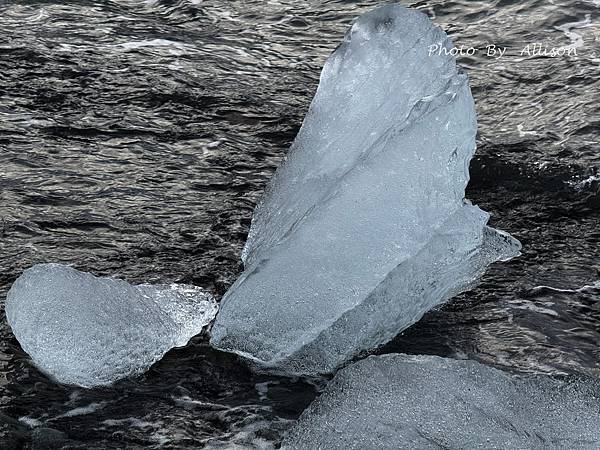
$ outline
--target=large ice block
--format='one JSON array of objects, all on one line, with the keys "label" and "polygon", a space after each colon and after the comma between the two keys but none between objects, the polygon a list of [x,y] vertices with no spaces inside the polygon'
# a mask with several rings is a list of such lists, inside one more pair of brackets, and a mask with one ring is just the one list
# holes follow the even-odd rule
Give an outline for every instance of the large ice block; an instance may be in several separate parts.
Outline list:
[{"label": "large ice block", "polygon": [[358,18],[323,69],[319,86],[297,138],[255,212],[243,256],[245,271],[224,297],[211,335],[214,347],[246,356],[264,369],[290,374],[309,375],[329,372],[362,351],[374,349],[419,319],[425,312],[472,285],[492,261],[509,259],[519,253],[520,243],[508,235],[486,227],[488,215],[464,199],[469,162],[475,150],[476,120],[474,104],[466,75],[457,68],[454,58],[445,52],[431,51],[434,44],[448,50],[453,47],[446,34],[422,13],[396,5],[385,5]]},{"label": "large ice block", "polygon": [[37,367],[58,382],[86,387],[109,384],[121,378],[145,371],[171,348],[185,345],[213,319],[218,307],[213,297],[198,287],[182,285],[132,285],[122,280],[97,277],[60,264],[41,264],[28,269],[16,280],[7,296],[5,307],[8,322],[24,351],[28,353]]},{"label": "large ice block", "polygon": [[517,377],[473,361],[461,361],[428,356],[386,355],[379,357],[370,357],[339,371],[320,397],[306,410],[284,440],[282,449],[427,449],[499,449],[503,450],[600,449],[600,383],[596,380],[559,381],[546,376]]}]

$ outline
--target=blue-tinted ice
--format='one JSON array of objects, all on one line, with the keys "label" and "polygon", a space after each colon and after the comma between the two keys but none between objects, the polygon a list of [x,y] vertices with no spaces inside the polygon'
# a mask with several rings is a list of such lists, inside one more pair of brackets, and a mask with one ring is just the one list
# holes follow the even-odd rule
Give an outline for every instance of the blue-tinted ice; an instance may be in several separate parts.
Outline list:
[{"label": "blue-tinted ice", "polygon": [[185,345],[213,319],[217,310],[217,304],[209,294],[194,286],[178,285],[132,285],[122,280],[97,277],[60,264],[41,264],[28,269],[16,280],[8,294],[5,307],[8,322],[22,347],[30,356],[38,368],[59,382],[87,387],[109,384],[121,378],[145,371],[171,348]]},{"label": "blue-tinted ice", "polygon": [[520,242],[506,234],[487,227],[488,214],[463,199],[469,177],[468,166],[475,149],[476,114],[467,76],[458,69],[453,57],[440,52],[429,55],[430,45],[453,46],[446,34],[420,12],[389,4],[360,17],[324,66],[317,91],[298,136],[254,214],[251,230],[243,255],[245,271],[225,296],[211,336],[213,346],[243,355],[264,368],[289,374],[314,374],[330,372],[360,352],[377,347],[420,319],[426,311],[473,285],[490,263],[511,258],[520,252]]},{"label": "blue-tinted ice", "polygon": [[600,383],[594,379],[559,381],[546,376],[517,377],[473,361],[462,361],[429,356],[386,355],[379,357],[370,357],[339,371],[320,397],[303,413],[297,424],[288,434],[282,446],[285,450],[316,449],[472,449],[501,450],[600,449]]}]

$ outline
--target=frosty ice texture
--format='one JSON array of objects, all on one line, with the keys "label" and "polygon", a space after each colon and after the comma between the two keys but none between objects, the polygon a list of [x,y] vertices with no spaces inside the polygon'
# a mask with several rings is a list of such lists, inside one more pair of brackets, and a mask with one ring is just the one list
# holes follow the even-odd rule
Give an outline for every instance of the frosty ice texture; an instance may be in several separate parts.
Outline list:
[{"label": "frosty ice texture", "polygon": [[212,332],[212,343],[216,348],[241,354],[266,369],[289,374],[311,375],[331,371],[363,350],[372,350],[420,319],[425,312],[472,285],[491,262],[516,256],[521,245],[509,235],[486,227],[488,215],[463,199],[468,179],[468,166],[475,149],[476,121],[474,103],[466,75],[458,69],[452,56],[428,53],[432,44],[453,47],[446,34],[421,13],[395,5],[386,5],[360,17],[324,66],[319,86],[298,136],[254,214],[251,230],[243,255],[245,271],[225,296]]},{"label": "frosty ice texture", "polygon": [[472,361],[461,361],[428,356],[386,355],[368,358],[339,371],[322,395],[301,415],[298,423],[284,440],[283,449],[395,449],[399,448],[424,449],[538,449],[600,449],[600,399],[600,384],[596,381],[561,382],[545,376],[519,378]]},{"label": "frosty ice texture", "polygon": [[60,264],[41,264],[28,269],[16,280],[8,294],[5,307],[8,322],[22,347],[31,357],[36,366],[59,382],[87,387],[109,384],[123,377],[145,371],[171,348],[186,345],[190,338],[199,333],[215,316],[218,306],[212,297],[197,287],[181,285],[144,285],[134,286],[122,280],[97,277]]}]

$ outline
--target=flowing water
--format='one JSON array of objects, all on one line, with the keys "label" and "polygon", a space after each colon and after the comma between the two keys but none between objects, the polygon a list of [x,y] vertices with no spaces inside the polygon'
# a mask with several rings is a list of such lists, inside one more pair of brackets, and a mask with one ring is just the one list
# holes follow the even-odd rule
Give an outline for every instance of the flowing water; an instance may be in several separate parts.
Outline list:
[{"label": "flowing water", "polygon": [[[241,271],[239,259],[254,205],[296,133],[318,83],[320,68],[354,18],[380,2],[268,0],[106,1],[0,0],[0,300],[23,269],[40,262],[63,262],[96,274],[120,277],[136,283],[180,282],[199,285],[221,296]],[[523,256],[508,263],[494,265],[478,287],[430,314],[379,352],[423,353],[474,359],[511,371],[600,376],[600,229],[600,159],[597,133],[600,129],[600,1],[450,1],[402,2],[426,13],[452,36],[457,48],[464,46],[459,61],[469,75],[479,114],[478,153],[472,164],[468,198],[493,213],[492,224],[518,237],[524,245]],[[306,381],[254,375],[241,360],[209,349],[206,336],[197,336],[186,348],[173,350],[146,374],[104,389],[86,390],[55,384],[32,366],[2,318],[0,329],[0,448],[271,448],[280,442],[282,433],[314,398],[319,387]]]}]

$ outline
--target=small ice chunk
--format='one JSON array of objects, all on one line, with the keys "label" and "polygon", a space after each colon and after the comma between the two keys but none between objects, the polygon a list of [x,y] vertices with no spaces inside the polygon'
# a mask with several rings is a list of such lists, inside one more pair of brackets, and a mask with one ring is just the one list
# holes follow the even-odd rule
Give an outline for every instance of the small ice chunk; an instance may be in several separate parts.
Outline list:
[{"label": "small ice chunk", "polygon": [[331,372],[358,354],[376,348],[420,319],[425,312],[474,285],[490,263],[519,255],[520,242],[505,233],[486,227],[489,215],[464,199],[469,163],[475,150],[476,114],[468,80],[448,51],[432,51],[433,47],[450,50],[453,46],[446,34],[421,13],[398,5],[385,5],[360,17],[324,66],[319,86],[298,136],[254,214],[251,230],[243,254],[245,271],[223,298],[210,341],[217,348],[245,356],[264,369],[291,375],[313,375]]},{"label": "small ice chunk", "polygon": [[197,287],[182,285],[132,285],[122,280],[97,277],[60,264],[41,264],[28,269],[17,279],[8,293],[5,306],[6,316],[16,338],[39,369],[60,383],[90,387],[109,384],[124,377],[145,371],[171,348],[185,345],[213,319],[217,311],[217,304],[210,294]]},{"label": "small ice chunk", "polygon": [[445,359],[433,356],[410,356],[397,354],[368,358],[339,371],[320,397],[306,410],[284,440],[282,449],[370,449],[383,448],[448,449],[600,449],[600,399],[600,383],[596,380],[561,381],[545,376],[531,376],[520,378],[473,361]]}]

